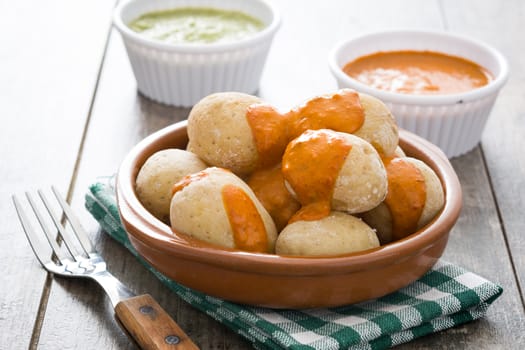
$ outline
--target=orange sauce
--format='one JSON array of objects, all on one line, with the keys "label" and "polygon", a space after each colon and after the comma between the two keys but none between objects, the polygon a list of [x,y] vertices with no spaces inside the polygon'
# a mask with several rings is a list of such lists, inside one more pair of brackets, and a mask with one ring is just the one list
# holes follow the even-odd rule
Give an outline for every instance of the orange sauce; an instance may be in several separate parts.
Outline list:
[{"label": "orange sauce", "polygon": [[193,182],[197,181],[209,175],[205,172],[201,171],[196,173],[184,176],[183,178],[173,185],[172,190],[172,195],[173,195],[192,183]]},{"label": "orange sauce", "polygon": [[282,169],[284,177],[294,190],[302,208],[291,218],[290,222],[301,220],[317,220],[330,215],[331,201],[336,180],[340,170],[352,146],[343,136],[334,131],[324,129],[322,130],[308,130],[289,144],[283,157]]},{"label": "orange sauce", "polygon": [[458,57],[430,51],[391,51],[389,52],[381,52],[361,57],[346,64],[342,69],[346,74],[367,85],[379,89],[398,93],[413,94],[449,94],[463,92],[475,89],[488,84],[493,78],[486,69],[471,61]]},{"label": "orange sauce", "polygon": [[329,200],[318,200],[320,201],[313,202],[305,205],[291,217],[288,223],[292,223],[298,221],[310,221],[319,220],[326,217],[330,215],[331,209],[331,204]]},{"label": "orange sauce", "polygon": [[331,129],[337,131],[349,133],[355,132],[363,125],[365,116],[364,111],[361,105],[358,93],[350,89],[344,89],[333,95],[314,97],[301,106],[295,108],[288,113],[291,123],[291,139],[295,138],[307,130]]},{"label": "orange sauce", "polygon": [[255,104],[248,107],[246,117],[252,131],[259,157],[258,162],[258,168],[268,167],[279,163],[289,140],[287,131],[288,123],[287,118],[281,114],[273,107],[266,104]]},{"label": "orange sauce", "polygon": [[280,162],[283,154],[289,142],[307,130],[331,129],[337,131],[352,133],[358,130],[363,125],[365,116],[363,107],[361,106],[358,93],[350,89],[344,89],[332,95],[314,97],[303,104],[285,113],[281,113],[272,106],[267,104],[254,104],[247,108],[246,117],[251,129],[259,156],[257,169],[259,169],[276,165]]},{"label": "orange sauce", "polygon": [[268,169],[262,169],[254,172],[249,178],[247,182],[257,197],[273,219],[276,225],[278,231],[281,231],[286,225],[291,217],[299,210],[300,206],[299,202],[297,202],[286,188],[284,178],[280,166]]},{"label": "orange sauce", "polygon": [[261,252],[265,253],[269,251],[267,233],[262,219],[255,205],[251,199],[242,188],[232,185],[225,185],[222,190],[222,196],[224,205],[233,233],[234,242],[237,249],[254,252]]},{"label": "orange sauce", "polygon": [[416,231],[418,227],[418,223],[424,208],[426,201],[426,189],[425,180],[419,169],[414,165],[406,161],[403,158],[383,159],[386,169],[388,181],[388,192],[384,202],[389,209],[392,217],[392,240],[398,240]]}]

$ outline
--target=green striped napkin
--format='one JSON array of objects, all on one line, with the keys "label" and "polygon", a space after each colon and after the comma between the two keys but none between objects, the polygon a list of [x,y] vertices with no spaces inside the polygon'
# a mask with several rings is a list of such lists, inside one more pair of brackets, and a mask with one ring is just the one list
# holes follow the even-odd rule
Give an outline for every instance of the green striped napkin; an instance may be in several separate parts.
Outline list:
[{"label": "green striped napkin", "polygon": [[425,275],[405,288],[381,298],[353,305],[331,308],[296,310],[277,310],[236,304],[209,296],[181,285],[169,279],[153,268],[139,256],[130,243],[120,221],[112,181],[101,181],[90,186],[90,191],[86,196],[86,207],[107,233],[124,246],[141,261],[144,266],[180,297],[194,307],[204,312],[250,341],[256,349],[385,349],[425,335],[447,329],[483,317],[490,304],[502,294],[501,287],[473,273],[452,264],[440,261]]}]

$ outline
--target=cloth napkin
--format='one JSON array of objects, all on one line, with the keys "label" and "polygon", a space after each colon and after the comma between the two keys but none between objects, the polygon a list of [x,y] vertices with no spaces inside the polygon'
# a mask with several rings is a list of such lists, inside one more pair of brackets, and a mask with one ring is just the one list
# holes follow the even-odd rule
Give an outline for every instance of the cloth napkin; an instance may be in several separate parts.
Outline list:
[{"label": "cloth napkin", "polygon": [[426,274],[410,285],[384,297],[358,304],[338,307],[300,310],[278,310],[237,304],[212,297],[188,288],[169,279],[157,271],[140,257],[130,243],[120,221],[112,182],[104,180],[91,185],[85,199],[85,206],[101,226],[104,231],[128,249],[152,273],[183,300],[222,323],[250,341],[256,349],[385,349],[425,335],[447,329],[483,317],[491,303],[500,296],[503,291],[501,287],[475,274],[455,265],[441,260]]}]

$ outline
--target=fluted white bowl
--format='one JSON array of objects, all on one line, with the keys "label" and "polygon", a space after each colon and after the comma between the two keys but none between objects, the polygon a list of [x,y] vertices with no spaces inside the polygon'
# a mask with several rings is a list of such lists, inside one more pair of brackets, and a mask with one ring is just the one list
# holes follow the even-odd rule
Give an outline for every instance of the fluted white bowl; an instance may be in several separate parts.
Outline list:
[{"label": "fluted white bowl", "polygon": [[[264,0],[128,0],[120,3],[115,10],[113,18],[114,25],[121,34],[137,83],[138,90],[144,95],[158,102],[170,105],[188,107],[193,105],[205,96],[215,92],[230,91],[253,93],[257,90],[266,59],[274,36],[280,25],[280,17],[276,9]],[[198,44],[194,43],[172,44],[149,39],[129,28],[128,23],[145,13],[172,9],[180,7],[203,7],[239,11],[261,20],[265,26],[263,30],[245,39],[230,43],[220,43]]]},{"label": "fluted white bowl", "polygon": [[[380,32],[369,33],[340,42],[331,52],[329,58],[329,66],[340,88],[352,88],[358,91],[372,95],[382,100],[391,110],[399,126],[425,138],[441,148],[449,158],[461,155],[473,149],[479,142],[489,115],[500,90],[507,81],[509,71],[507,61],[496,49],[474,39],[450,33],[418,30],[392,30]],[[345,64],[362,56],[382,51],[396,51],[398,50],[433,51],[464,58],[474,62],[488,70],[494,78],[488,85],[467,92],[441,95],[416,95],[396,93],[377,89],[364,84],[344,73],[342,68]]]}]

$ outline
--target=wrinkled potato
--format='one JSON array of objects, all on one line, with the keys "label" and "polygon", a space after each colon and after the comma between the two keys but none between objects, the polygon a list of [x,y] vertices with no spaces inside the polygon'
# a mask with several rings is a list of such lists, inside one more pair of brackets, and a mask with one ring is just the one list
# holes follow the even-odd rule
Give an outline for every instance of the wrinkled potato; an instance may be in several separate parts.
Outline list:
[{"label": "wrinkled potato", "polygon": [[169,216],[171,196],[171,192],[173,185],[185,176],[205,169],[208,166],[194,154],[180,149],[167,149],[157,152],[149,157],[140,170],[136,179],[136,192],[139,199],[146,209],[156,217],[166,223],[169,223]]},{"label": "wrinkled potato", "polygon": [[234,92],[223,92],[210,95],[199,101],[192,109],[188,117],[188,124],[187,129],[189,140],[189,149],[210,165],[228,169],[240,176],[246,175],[253,171],[257,165],[258,159],[258,153],[251,129],[246,117],[247,108],[251,105],[262,102],[258,97],[246,94]]},{"label": "wrinkled potato", "polygon": [[[405,186],[405,193],[398,197],[390,199],[395,202],[389,206],[388,201],[388,195],[386,200],[377,207],[361,215],[364,221],[376,230],[381,243],[384,244],[403,238],[413,233],[424,226],[432,220],[442,208],[444,204],[444,192],[440,180],[433,170],[423,162],[417,159],[409,157],[395,159],[398,162],[405,162],[414,166],[419,173],[419,177],[415,180],[406,180],[412,178],[407,175],[400,181],[406,181]],[[414,206],[414,195],[418,195],[410,192],[419,187],[416,182],[422,181],[424,189],[424,202],[419,211]],[[407,208],[406,213],[401,212],[404,217],[395,217],[396,214],[390,206],[394,205]],[[398,180],[389,180],[389,187],[397,186]],[[386,165],[387,173],[389,175],[389,167]],[[421,213],[416,218],[415,213]]]},{"label": "wrinkled potato", "polygon": [[444,195],[440,180],[430,167],[416,159],[407,157],[399,145],[398,129],[394,118],[385,104],[375,97],[344,88],[335,92],[314,97],[284,114],[255,96],[234,92],[215,93],[205,97],[193,107],[188,117],[188,142],[186,150],[167,150],[151,157],[140,171],[135,188],[140,200],[152,214],[171,225],[173,231],[212,244],[246,251],[311,256],[344,254],[367,249],[406,237],[431,221],[444,206]]},{"label": "wrinkled potato", "polygon": [[365,118],[363,126],[352,134],[362,138],[372,144],[377,151],[382,155],[386,156],[390,156],[394,154],[398,145],[399,138],[398,133],[398,129],[395,120],[387,106],[383,102],[376,98],[363,93],[359,93],[360,101],[365,113]]},{"label": "wrinkled potato", "polygon": [[[179,232],[209,243],[229,248],[236,248],[242,250],[273,253],[277,233],[274,222],[247,184],[229,170],[213,167],[184,178],[174,186],[174,194],[171,201],[170,214],[171,227],[175,232]],[[234,201],[228,201],[226,191],[233,188],[242,197],[234,197]],[[241,205],[240,209],[235,207],[235,202]]]},{"label": "wrinkled potato", "polygon": [[340,212],[332,212],[330,215],[322,219],[313,221],[297,221],[286,226],[280,233],[276,243],[276,254],[282,255],[323,256],[328,256],[352,253],[377,247],[379,246],[379,241],[374,230],[360,219],[351,215]]},{"label": "wrinkled potato", "polygon": [[[353,214],[367,211],[375,207],[384,200],[387,190],[387,179],[385,169],[378,153],[369,143],[354,135],[326,129],[320,130],[308,130],[289,144],[283,157],[283,174],[289,189],[299,200],[303,206],[311,204],[300,198],[308,198],[324,189],[331,190],[330,206],[332,210],[343,211]],[[336,152],[342,151],[342,147],[348,147],[343,156],[343,163],[336,175],[333,162],[326,163],[324,160],[332,158]],[[336,176],[335,183],[331,184],[330,178]],[[317,191],[312,191],[313,187],[320,187]],[[331,189],[325,186],[334,186]],[[334,146],[338,144],[347,146]]]}]

